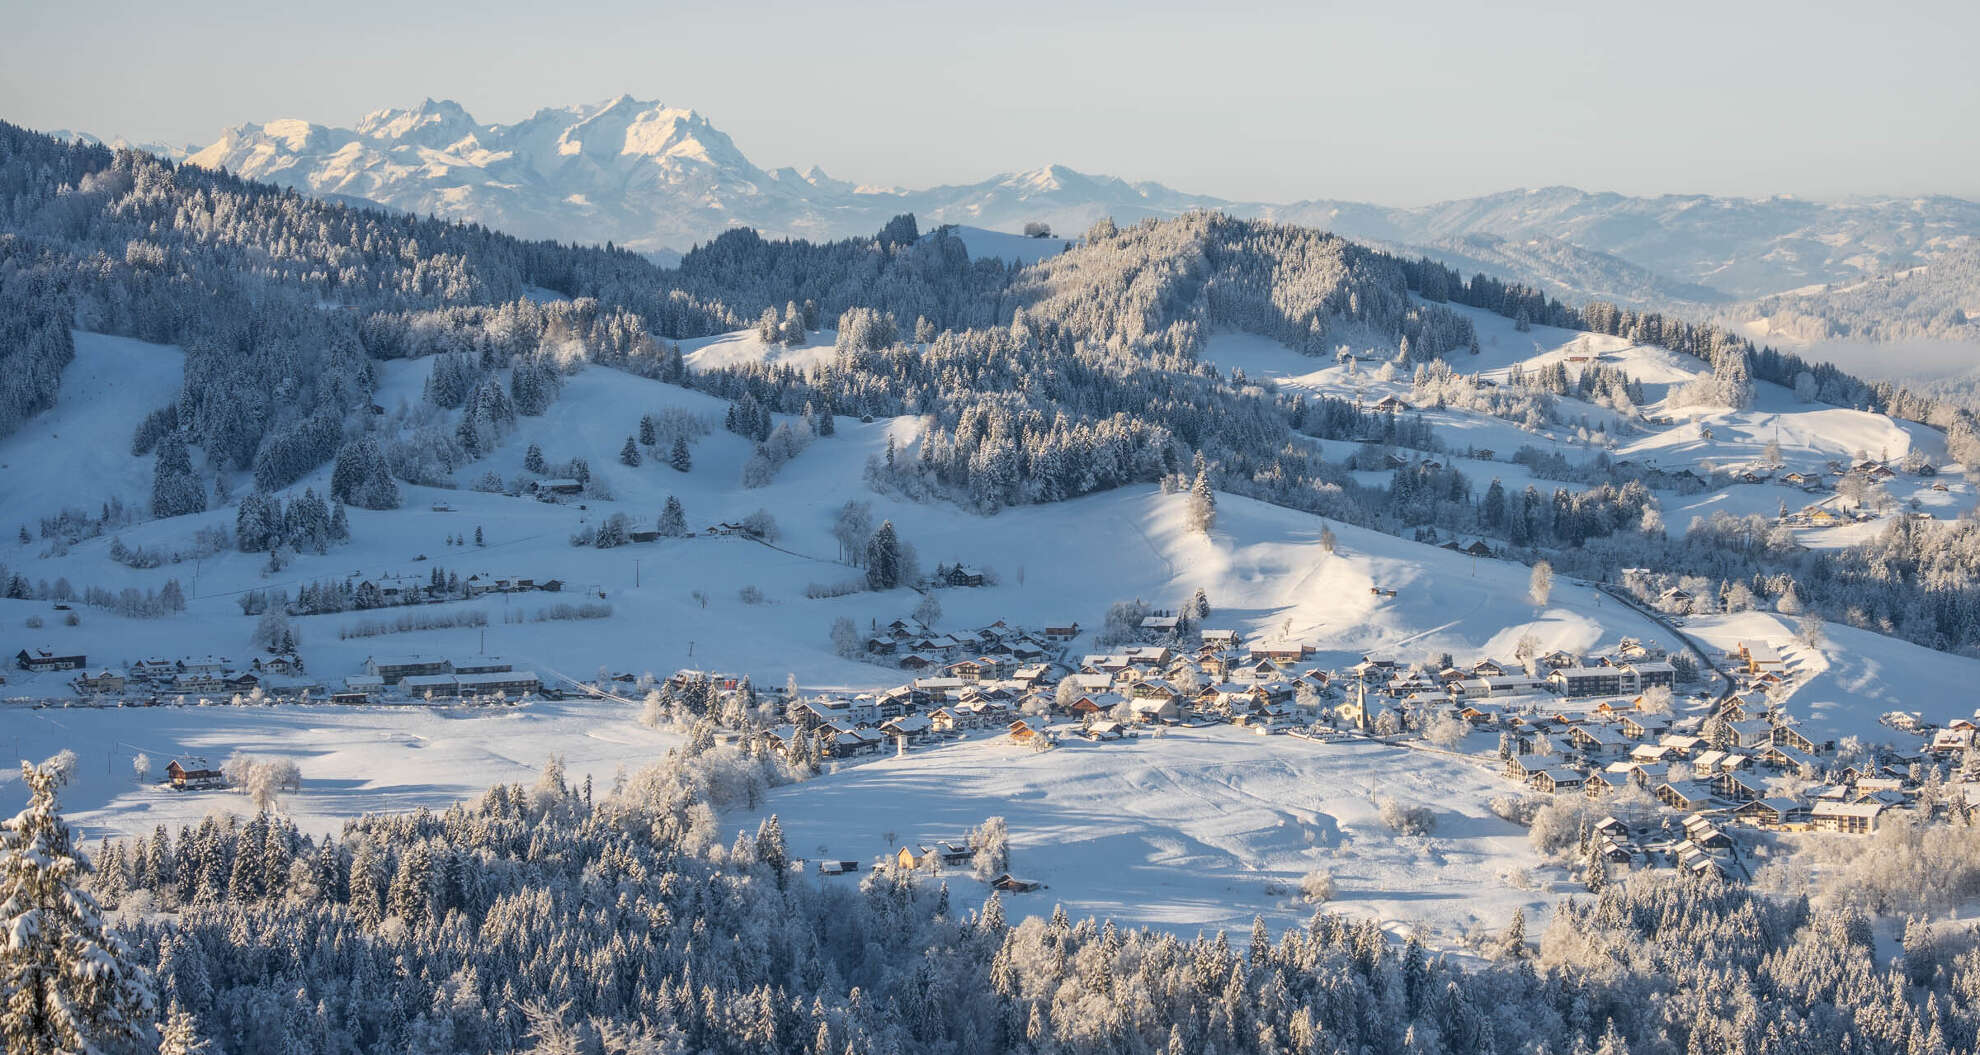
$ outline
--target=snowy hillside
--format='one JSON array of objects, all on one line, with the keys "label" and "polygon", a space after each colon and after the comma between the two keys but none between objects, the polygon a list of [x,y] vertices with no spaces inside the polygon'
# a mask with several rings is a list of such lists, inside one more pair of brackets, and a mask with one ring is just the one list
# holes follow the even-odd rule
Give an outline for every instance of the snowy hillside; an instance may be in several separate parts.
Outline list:
[{"label": "snowy hillside", "polygon": [[450,100],[374,112],[347,129],[288,119],[238,125],[190,156],[190,161],[340,200],[367,200],[405,211],[475,220],[521,236],[616,244],[649,252],[681,252],[733,227],[750,226],[769,236],[833,238],[870,233],[898,212],[914,212],[927,228],[943,222],[1010,231],[1039,220],[1066,237],[1107,216],[1122,224],[1207,208],[1320,228],[1348,237],[1520,279],[1570,301],[1601,299],[1635,307],[1687,306],[1699,312],[1729,300],[1762,297],[1821,283],[1849,283],[1972,249],[1980,242],[1980,205],[1952,198],[1816,201],[1689,196],[1634,197],[1559,187],[1511,191],[1411,208],[1318,199],[1286,203],[1235,201],[1051,165],[999,174],[978,182],[919,189],[854,184],[809,168],[760,168],[701,113],[622,96],[609,102],[543,109],[514,124],[482,124]]}]

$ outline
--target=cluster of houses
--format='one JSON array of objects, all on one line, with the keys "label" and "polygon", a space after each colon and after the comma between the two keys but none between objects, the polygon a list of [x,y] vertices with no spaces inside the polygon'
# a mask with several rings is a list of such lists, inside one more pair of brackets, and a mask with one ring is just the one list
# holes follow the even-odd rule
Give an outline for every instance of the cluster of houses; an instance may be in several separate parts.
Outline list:
[{"label": "cluster of houses", "polygon": [[243,694],[259,690],[268,695],[322,694],[322,687],[304,680],[304,665],[297,654],[284,652],[266,655],[241,663],[223,656],[169,657],[154,656],[133,660],[123,667],[89,667],[82,656],[66,657],[74,663],[52,669],[79,670],[69,684],[79,695],[90,697],[116,696],[129,693],[150,695]]},{"label": "cluster of houses", "polygon": [[517,699],[543,693],[542,681],[532,672],[516,670],[511,662],[495,657],[479,656],[455,659],[423,656],[367,657],[363,673],[346,677],[343,689],[332,696],[332,702],[362,704],[389,697],[419,700],[458,699]]},{"label": "cluster of houses", "polygon": [[1835,742],[1812,733],[1777,702],[1792,681],[1784,659],[1771,643],[1744,641],[1724,657],[1739,690],[1713,702],[1706,713],[1674,717],[1636,697],[1605,700],[1588,710],[1528,709],[1512,715],[1469,706],[1461,713],[1476,725],[1501,729],[1502,775],[1538,791],[1556,795],[1581,793],[1598,799],[1634,786],[1680,816],[1683,835],[1675,835],[1668,821],[1644,824],[1606,818],[1599,852],[1611,862],[1667,863],[1676,868],[1729,875],[1743,871],[1726,828],[1736,825],[1770,830],[1869,834],[1894,810],[1913,810],[1934,800],[1921,767],[1933,754],[1965,753],[1980,728],[1980,713],[1937,730],[1909,711],[1887,714],[1884,724],[1922,736],[1918,750],[1886,752],[1874,760],[1836,767]]},{"label": "cluster of houses", "polygon": [[[1001,620],[973,630],[938,632],[911,620],[897,619],[869,636],[863,644],[867,658],[890,663],[911,672],[976,681],[999,678],[1026,668],[1038,668],[1035,677],[1044,677],[1045,669],[1068,641],[1080,634],[1077,622],[1031,630],[1014,627]],[[959,567],[945,570],[947,576],[977,577],[976,585],[981,585],[980,573]]]},{"label": "cluster of houses", "polygon": [[431,575],[388,574],[353,577],[351,584],[354,589],[372,588],[376,591],[383,604],[389,606],[446,602],[463,596],[473,598],[495,593],[561,592],[566,584],[562,580],[551,578],[539,579],[527,576],[497,575],[481,572],[460,580],[458,593],[449,585],[437,585]]}]

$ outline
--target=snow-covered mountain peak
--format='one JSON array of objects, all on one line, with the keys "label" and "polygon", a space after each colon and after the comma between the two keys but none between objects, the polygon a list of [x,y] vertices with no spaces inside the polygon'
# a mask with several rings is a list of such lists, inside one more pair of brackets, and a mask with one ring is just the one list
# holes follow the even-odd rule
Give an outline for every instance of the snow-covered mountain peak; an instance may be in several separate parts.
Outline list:
[{"label": "snow-covered mountain peak", "polygon": [[429,98],[412,108],[387,108],[374,111],[360,120],[354,130],[362,138],[390,143],[412,143],[434,149],[448,147],[477,132],[479,127],[463,107],[451,100],[434,100]]}]

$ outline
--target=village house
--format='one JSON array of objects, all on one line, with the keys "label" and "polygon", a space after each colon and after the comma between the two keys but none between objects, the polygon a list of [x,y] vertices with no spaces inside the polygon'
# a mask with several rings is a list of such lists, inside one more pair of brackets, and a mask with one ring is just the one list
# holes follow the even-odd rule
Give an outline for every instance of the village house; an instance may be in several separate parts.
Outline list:
[{"label": "village house", "polygon": [[1007,733],[1014,743],[1028,745],[1045,737],[1046,724],[1043,718],[1025,717],[1012,721],[1007,728]]},{"label": "village house", "polygon": [[1693,812],[1714,807],[1715,803],[1710,785],[1696,781],[1671,782],[1667,781],[1657,786],[1655,793],[1658,800],[1671,808],[1686,812]]},{"label": "village house", "polygon": [[1731,655],[1745,668],[1745,674],[1757,675],[1770,670],[1784,670],[1784,661],[1772,645],[1764,642],[1749,642],[1741,641]]},{"label": "village house", "polygon": [[1529,779],[1529,783],[1538,790],[1549,793],[1556,793],[1581,789],[1587,780],[1586,775],[1575,769],[1564,767],[1548,767],[1535,772]]},{"label": "village house", "polygon": [[203,757],[188,756],[184,759],[173,759],[168,762],[165,771],[169,782],[174,788],[187,789],[224,786],[225,778],[221,771],[212,768]]},{"label": "village house", "polygon": [[80,674],[71,682],[79,693],[90,695],[102,695],[122,692],[125,688],[127,679],[122,671],[111,668],[104,668],[96,672]]},{"label": "village house", "polygon": [[86,656],[82,654],[62,654],[45,648],[24,649],[18,652],[15,658],[16,665],[21,670],[39,673],[66,670],[81,670],[87,665]]},{"label": "village house", "polygon": [[904,715],[898,717],[890,718],[880,724],[879,731],[888,736],[911,743],[918,743],[926,739],[934,730],[930,717],[919,715]]}]

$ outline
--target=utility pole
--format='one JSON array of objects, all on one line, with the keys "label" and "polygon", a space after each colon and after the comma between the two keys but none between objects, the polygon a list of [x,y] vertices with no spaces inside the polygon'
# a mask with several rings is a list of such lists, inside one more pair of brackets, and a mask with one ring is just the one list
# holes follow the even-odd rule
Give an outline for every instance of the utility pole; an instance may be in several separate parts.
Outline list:
[{"label": "utility pole", "polygon": [[638,558],[635,558],[635,584],[636,590],[640,585],[640,562]]}]

